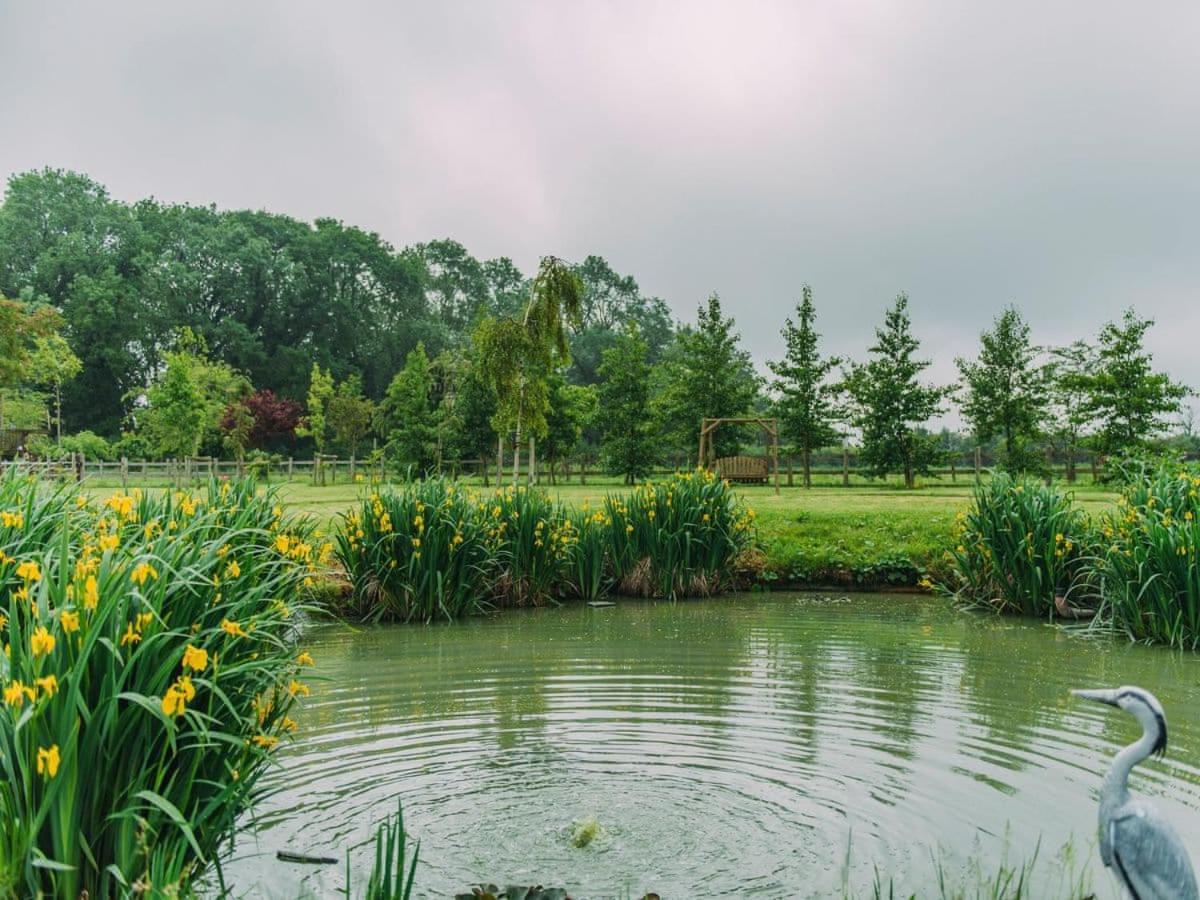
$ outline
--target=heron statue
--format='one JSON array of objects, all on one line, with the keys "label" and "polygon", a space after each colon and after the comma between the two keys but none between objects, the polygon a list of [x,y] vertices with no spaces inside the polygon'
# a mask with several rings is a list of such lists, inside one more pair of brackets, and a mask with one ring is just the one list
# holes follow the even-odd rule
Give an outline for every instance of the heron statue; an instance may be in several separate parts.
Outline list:
[{"label": "heron statue", "polygon": [[1129,897],[1135,900],[1199,900],[1197,883],[1187,851],[1177,833],[1152,805],[1130,795],[1127,780],[1133,767],[1155,753],[1164,754],[1167,746],[1167,728],[1163,708],[1152,694],[1138,687],[1126,686],[1114,689],[1071,691],[1075,696],[1115,706],[1132,714],[1144,728],[1142,736],[1117,754],[1101,788],[1099,815],[1100,854],[1104,865],[1114,872]]}]

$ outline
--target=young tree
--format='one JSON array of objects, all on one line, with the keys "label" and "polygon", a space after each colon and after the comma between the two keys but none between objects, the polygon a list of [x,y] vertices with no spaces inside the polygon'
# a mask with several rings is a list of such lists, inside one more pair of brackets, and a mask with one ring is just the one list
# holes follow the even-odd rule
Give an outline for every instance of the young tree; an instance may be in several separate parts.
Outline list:
[{"label": "young tree", "polygon": [[165,354],[166,367],[144,393],[149,406],[142,417],[147,437],[160,454],[184,457],[196,455],[204,445],[215,447],[222,441],[221,423],[226,410],[231,404],[244,398],[250,391],[249,381],[226,364],[209,359],[204,341],[189,329],[184,328],[176,335],[174,348]]},{"label": "young tree", "polygon": [[842,413],[837,403],[841,385],[829,381],[829,373],[843,362],[839,357],[822,357],[819,350],[819,335],[815,330],[815,310],[810,286],[805,284],[802,289],[802,298],[797,307],[797,324],[787,318],[782,333],[787,349],[783,360],[768,362],[768,367],[776,377],[771,386],[779,393],[777,408],[784,436],[802,455],[804,487],[811,488],[811,454],[813,450],[834,442],[839,437],[834,425]]},{"label": "young tree", "polygon": [[1049,406],[1049,381],[1046,367],[1038,364],[1039,349],[1030,341],[1030,328],[1015,308],[1009,306],[995,319],[992,329],[982,333],[980,354],[976,362],[958,358],[956,362],[966,387],[966,395],[961,405],[964,416],[981,442],[987,442],[998,436],[1003,441],[1002,464],[1009,472],[1042,468],[1042,460],[1033,447],[1042,436]]},{"label": "young tree", "polygon": [[601,451],[605,466],[611,472],[622,475],[626,484],[632,484],[644,478],[650,472],[655,457],[656,429],[652,421],[650,405],[650,370],[647,360],[647,348],[636,326],[630,325],[613,346],[604,351],[600,368],[599,405],[605,412],[601,419]]},{"label": "young tree", "polygon": [[250,444],[252,434],[255,424],[254,416],[243,401],[227,406],[220,425],[223,438],[223,446],[231,452],[237,462],[239,475],[243,470],[246,451]]},{"label": "young tree", "polygon": [[852,364],[845,383],[853,404],[851,422],[861,432],[861,458],[874,478],[896,471],[903,472],[906,487],[914,487],[916,475],[928,473],[930,464],[937,458],[936,440],[921,428],[929,419],[942,411],[942,403],[949,393],[948,389],[920,383],[918,376],[930,365],[929,361],[914,359],[920,342],[912,335],[907,296],[901,293],[886,314],[884,326],[876,329],[876,343],[869,348],[872,358],[864,364]]},{"label": "young tree", "polygon": [[430,371],[430,362],[423,345],[419,342],[417,347],[407,355],[404,368],[394,376],[377,410],[375,425],[377,431],[384,439],[391,454],[403,463],[413,466],[421,473],[432,467],[436,437],[431,400],[433,381]]},{"label": "young tree", "polygon": [[338,385],[333,396],[329,400],[326,413],[327,423],[334,441],[348,452],[351,457],[356,457],[360,442],[370,433],[375,409],[374,403],[362,395],[362,381],[358,375],[351,375]]},{"label": "young tree", "polygon": [[1097,451],[1103,455],[1135,450],[1144,446],[1167,427],[1170,417],[1179,414],[1183,400],[1191,394],[1190,388],[1174,381],[1166,374],[1153,371],[1151,354],[1144,349],[1144,336],[1154,320],[1139,318],[1133,309],[1127,309],[1121,323],[1108,322],[1098,336],[1095,366],[1086,383],[1088,395],[1087,408],[1097,427],[1094,442]]},{"label": "young tree", "polygon": [[[719,296],[715,292],[699,308],[697,326],[693,329],[681,329],[677,335],[674,351],[667,354],[662,367],[664,383],[658,405],[660,413],[670,430],[681,436],[689,447],[697,447],[702,418],[744,416],[751,412],[758,395],[760,380],[755,373],[748,354],[739,347],[740,335],[734,330],[735,320],[723,317]],[[741,428],[723,427],[713,433],[713,449],[717,457],[736,455],[740,442]]]},{"label": "young tree", "polygon": [[1073,483],[1076,479],[1076,456],[1084,441],[1085,434],[1092,422],[1092,414],[1088,407],[1089,386],[1094,373],[1096,362],[1095,348],[1081,339],[1067,346],[1051,349],[1048,373],[1050,403],[1047,436],[1052,448],[1066,460],[1066,480]]},{"label": "young tree", "polygon": [[142,430],[149,444],[158,455],[177,458],[197,455],[204,436],[206,423],[204,396],[196,376],[196,369],[186,352],[174,351],[166,354],[166,367],[162,374],[146,391],[148,407],[144,415]]},{"label": "young tree", "polygon": [[317,454],[323,454],[329,436],[328,415],[328,406],[335,393],[333,376],[330,371],[322,369],[319,364],[313,363],[306,400],[307,415],[296,430],[297,435],[312,437]]},{"label": "young tree", "polygon": [[519,475],[522,428],[527,429],[530,437],[530,481],[534,480],[534,435],[545,434],[545,417],[548,394],[546,380],[553,371],[569,362],[567,323],[578,321],[582,300],[582,286],[577,276],[566,263],[554,257],[544,257],[531,286],[530,298],[520,321],[507,317],[486,319],[476,331],[476,347],[484,377],[497,396],[497,411],[494,424],[499,435],[513,429],[516,449],[513,472],[514,483]]},{"label": "young tree", "polygon": [[0,293],[0,429],[5,428],[4,391],[16,387],[25,379],[35,340],[57,334],[62,325],[62,319],[50,305],[29,303],[24,300],[9,300]]},{"label": "young tree", "polygon": [[56,441],[60,447],[62,443],[62,392],[64,384],[76,377],[82,371],[82,362],[72,351],[66,339],[56,332],[36,336],[34,346],[28,358],[28,377],[35,383],[49,388],[53,394]]},{"label": "young tree", "polygon": [[249,436],[248,446],[261,450],[277,444],[294,442],[298,430],[303,416],[303,407],[298,401],[285,397],[278,397],[271,389],[262,389],[251,394],[240,401],[253,417],[254,424]]}]

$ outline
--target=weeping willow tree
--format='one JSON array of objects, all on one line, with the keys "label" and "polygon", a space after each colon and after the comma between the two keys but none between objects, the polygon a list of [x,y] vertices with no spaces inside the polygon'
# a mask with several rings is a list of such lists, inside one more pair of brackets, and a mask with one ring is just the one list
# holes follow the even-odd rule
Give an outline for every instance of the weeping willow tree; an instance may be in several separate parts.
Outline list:
[{"label": "weeping willow tree", "polygon": [[529,479],[534,480],[536,434],[545,432],[549,373],[569,363],[568,324],[578,321],[582,305],[583,287],[579,279],[564,261],[551,256],[542,259],[530,289],[530,298],[520,318],[506,316],[484,320],[476,331],[475,342],[484,376],[497,396],[497,410],[492,424],[499,435],[498,470],[502,462],[503,435],[511,429],[515,432],[514,483],[519,475],[523,430],[529,434]]}]

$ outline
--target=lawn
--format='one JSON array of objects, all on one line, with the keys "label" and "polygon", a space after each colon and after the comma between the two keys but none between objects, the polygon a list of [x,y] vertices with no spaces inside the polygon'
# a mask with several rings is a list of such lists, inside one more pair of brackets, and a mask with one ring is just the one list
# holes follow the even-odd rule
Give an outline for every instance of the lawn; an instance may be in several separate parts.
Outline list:
[{"label": "lawn", "polygon": [[[969,502],[972,480],[965,475],[953,483],[945,478],[927,483],[912,491],[894,483],[827,484],[808,489],[784,486],[779,496],[768,486],[745,486],[738,489],[757,514],[759,538],[766,557],[766,580],[778,585],[911,586],[926,574],[939,575],[957,512]],[[368,486],[343,482],[317,487],[303,480],[281,483],[280,493],[288,507],[311,515],[324,528],[332,528],[340,514],[349,509]],[[543,486],[551,495],[573,505],[598,504],[607,494],[627,489],[619,480],[590,478],[585,486],[576,481]],[[1090,512],[1098,512],[1115,501],[1115,495],[1089,483],[1074,486],[1075,501]],[[113,483],[89,483],[86,490],[101,496],[113,492]]]}]

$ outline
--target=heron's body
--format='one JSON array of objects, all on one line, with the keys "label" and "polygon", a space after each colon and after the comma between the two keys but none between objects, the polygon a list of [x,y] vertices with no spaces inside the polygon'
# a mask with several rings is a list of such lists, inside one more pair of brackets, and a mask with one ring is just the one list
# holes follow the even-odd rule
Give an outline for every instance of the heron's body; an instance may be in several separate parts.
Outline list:
[{"label": "heron's body", "polygon": [[1124,687],[1105,691],[1075,691],[1077,695],[1122,708],[1134,715],[1144,727],[1141,738],[1118,753],[1101,787],[1099,817],[1099,842],[1102,861],[1111,869],[1129,896],[1136,900],[1200,900],[1200,893],[1187,851],[1178,835],[1152,804],[1131,795],[1128,789],[1128,777],[1133,767],[1154,753],[1166,751],[1166,716],[1154,696],[1139,688]]}]

